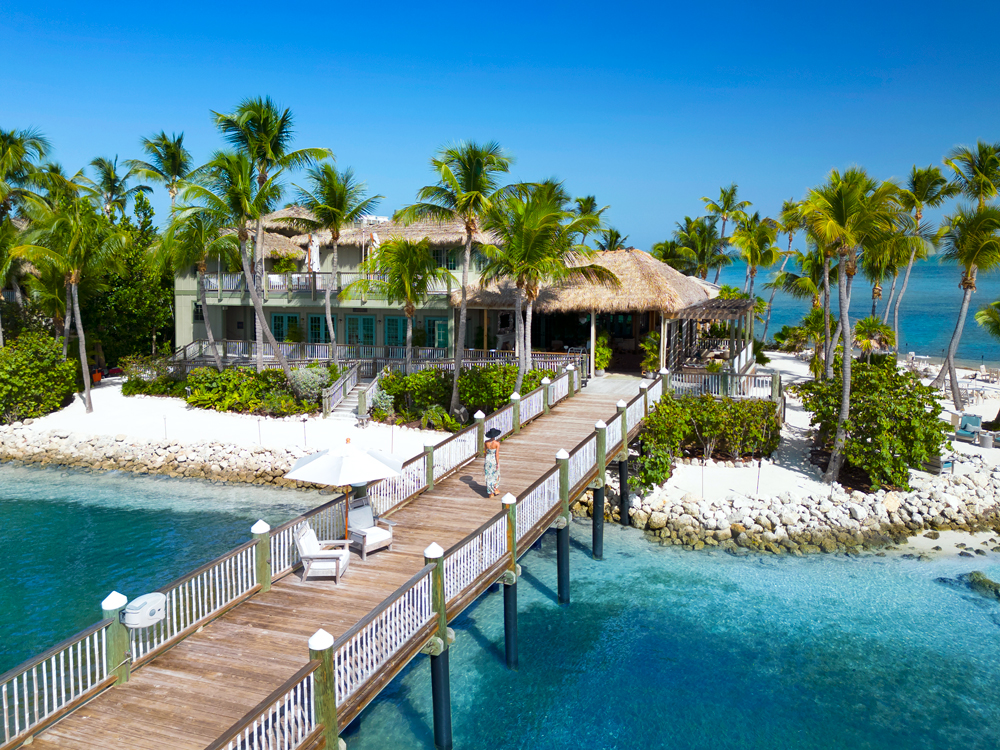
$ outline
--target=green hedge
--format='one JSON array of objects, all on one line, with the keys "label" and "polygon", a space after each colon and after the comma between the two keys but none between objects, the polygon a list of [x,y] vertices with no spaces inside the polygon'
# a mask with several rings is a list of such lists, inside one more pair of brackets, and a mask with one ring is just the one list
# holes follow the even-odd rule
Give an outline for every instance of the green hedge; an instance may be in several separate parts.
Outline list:
[{"label": "green hedge", "polygon": [[78,363],[72,359],[63,360],[61,346],[54,338],[42,333],[31,332],[23,334],[0,349],[0,422],[8,423],[25,419],[39,417],[59,409],[76,390]]}]

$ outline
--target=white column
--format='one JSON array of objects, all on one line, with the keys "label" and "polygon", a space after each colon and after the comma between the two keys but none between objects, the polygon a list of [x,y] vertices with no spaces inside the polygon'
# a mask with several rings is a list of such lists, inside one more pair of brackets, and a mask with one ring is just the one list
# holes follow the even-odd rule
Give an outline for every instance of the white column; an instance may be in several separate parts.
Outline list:
[{"label": "white column", "polygon": [[594,310],[591,310],[590,317],[591,327],[590,350],[590,377],[596,377],[596,314]]}]

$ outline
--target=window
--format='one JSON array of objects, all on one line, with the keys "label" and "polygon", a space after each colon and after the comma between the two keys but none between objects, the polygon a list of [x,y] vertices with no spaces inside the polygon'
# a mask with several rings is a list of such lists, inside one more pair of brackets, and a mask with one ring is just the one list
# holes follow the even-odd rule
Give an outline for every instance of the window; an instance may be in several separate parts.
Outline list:
[{"label": "window", "polygon": [[384,344],[387,346],[405,346],[406,342],[407,318],[404,316],[385,316],[385,337]]},{"label": "window", "polygon": [[449,346],[448,323],[448,318],[426,318],[427,341],[427,345],[440,348],[446,348]]},{"label": "window", "polygon": [[457,270],[458,266],[458,253],[454,248],[435,246],[433,250],[436,261],[438,266],[450,270]]},{"label": "window", "polygon": [[282,342],[286,340],[290,334],[297,334],[299,327],[299,320],[298,315],[273,313],[271,317],[271,327],[273,336],[277,342]]},{"label": "window", "polygon": [[203,309],[201,305],[195,302],[194,309],[193,318],[194,322],[204,322],[204,313]]},{"label": "window", "polygon": [[[308,343],[331,343],[331,337],[327,327],[326,315],[321,315],[311,314],[308,318]],[[336,331],[336,317],[332,317],[334,332]]]},{"label": "window", "polygon": [[347,315],[346,321],[347,345],[375,345],[375,316],[367,316]]}]

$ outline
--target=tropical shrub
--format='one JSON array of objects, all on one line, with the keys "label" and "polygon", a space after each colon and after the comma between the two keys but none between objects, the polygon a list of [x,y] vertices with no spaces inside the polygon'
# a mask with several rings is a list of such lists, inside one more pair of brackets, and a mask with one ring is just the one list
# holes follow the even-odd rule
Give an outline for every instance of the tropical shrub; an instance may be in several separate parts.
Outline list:
[{"label": "tropical shrub", "polygon": [[450,416],[445,408],[441,406],[435,405],[423,411],[420,418],[421,428],[426,429],[429,427],[439,429],[455,432],[461,429],[462,425]]},{"label": "tropical shrub", "polygon": [[[850,411],[846,423],[847,436],[844,454],[849,463],[867,473],[874,488],[887,485],[908,489],[909,469],[918,467],[931,456],[937,455],[946,443],[945,434],[950,431],[950,425],[940,419],[941,406],[935,390],[921,384],[914,374],[902,371],[890,360],[871,364],[858,361],[852,362]],[[825,447],[832,447],[841,405],[842,385],[840,366],[836,366],[834,378],[810,381],[791,387],[792,392],[801,397],[805,408],[812,413],[811,423],[817,427],[819,440]]]},{"label": "tropical shrub", "polygon": [[215,410],[276,416],[314,412],[318,406],[314,401],[301,400],[297,398],[280,370],[266,370],[260,373],[240,368],[232,368],[220,372],[210,368],[197,368],[188,375],[187,385],[192,390],[186,401],[193,406]]},{"label": "tropical shrub", "polygon": [[642,360],[641,367],[644,372],[656,372],[659,370],[660,356],[660,335],[658,331],[652,331],[641,341],[641,347],[644,355]]},{"label": "tropical shrub", "polygon": [[185,396],[186,380],[182,371],[163,357],[146,355],[131,355],[123,358],[120,363],[121,368],[126,379],[122,387],[122,393],[126,396],[140,395],[171,396],[181,397]]},{"label": "tropical shrub", "polygon": [[322,392],[331,382],[329,372],[326,368],[314,367],[292,369],[290,383],[294,391],[300,394],[303,400],[311,402],[318,402]]},{"label": "tropical shrub", "polygon": [[72,360],[63,360],[60,343],[48,335],[34,332],[23,334],[0,349],[0,422],[6,423],[43,416],[60,408],[76,389],[78,364]]},{"label": "tropical shrub", "polygon": [[595,358],[595,368],[598,370],[605,370],[611,363],[613,352],[611,345],[611,337],[610,333],[606,331],[602,331],[597,336],[594,356]]}]

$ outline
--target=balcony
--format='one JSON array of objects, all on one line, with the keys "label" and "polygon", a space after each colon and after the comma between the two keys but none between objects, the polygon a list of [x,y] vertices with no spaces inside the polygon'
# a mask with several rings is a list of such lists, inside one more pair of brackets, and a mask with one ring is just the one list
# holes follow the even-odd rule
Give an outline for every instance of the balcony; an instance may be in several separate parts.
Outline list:
[{"label": "balcony", "polygon": [[[268,273],[264,275],[264,302],[277,295],[288,300],[308,298],[312,300],[322,299],[328,284],[332,282],[331,295],[336,298],[346,288],[360,279],[377,277],[354,271],[342,271],[335,274],[328,272],[318,272],[282,274]],[[246,279],[242,273],[207,273],[203,276],[206,293],[210,294],[215,293],[218,300],[247,294]],[[361,301],[383,299],[382,295],[363,292],[357,289],[348,293],[346,299]],[[451,293],[451,284],[435,283],[430,290],[431,296],[440,296],[445,298]]]}]

